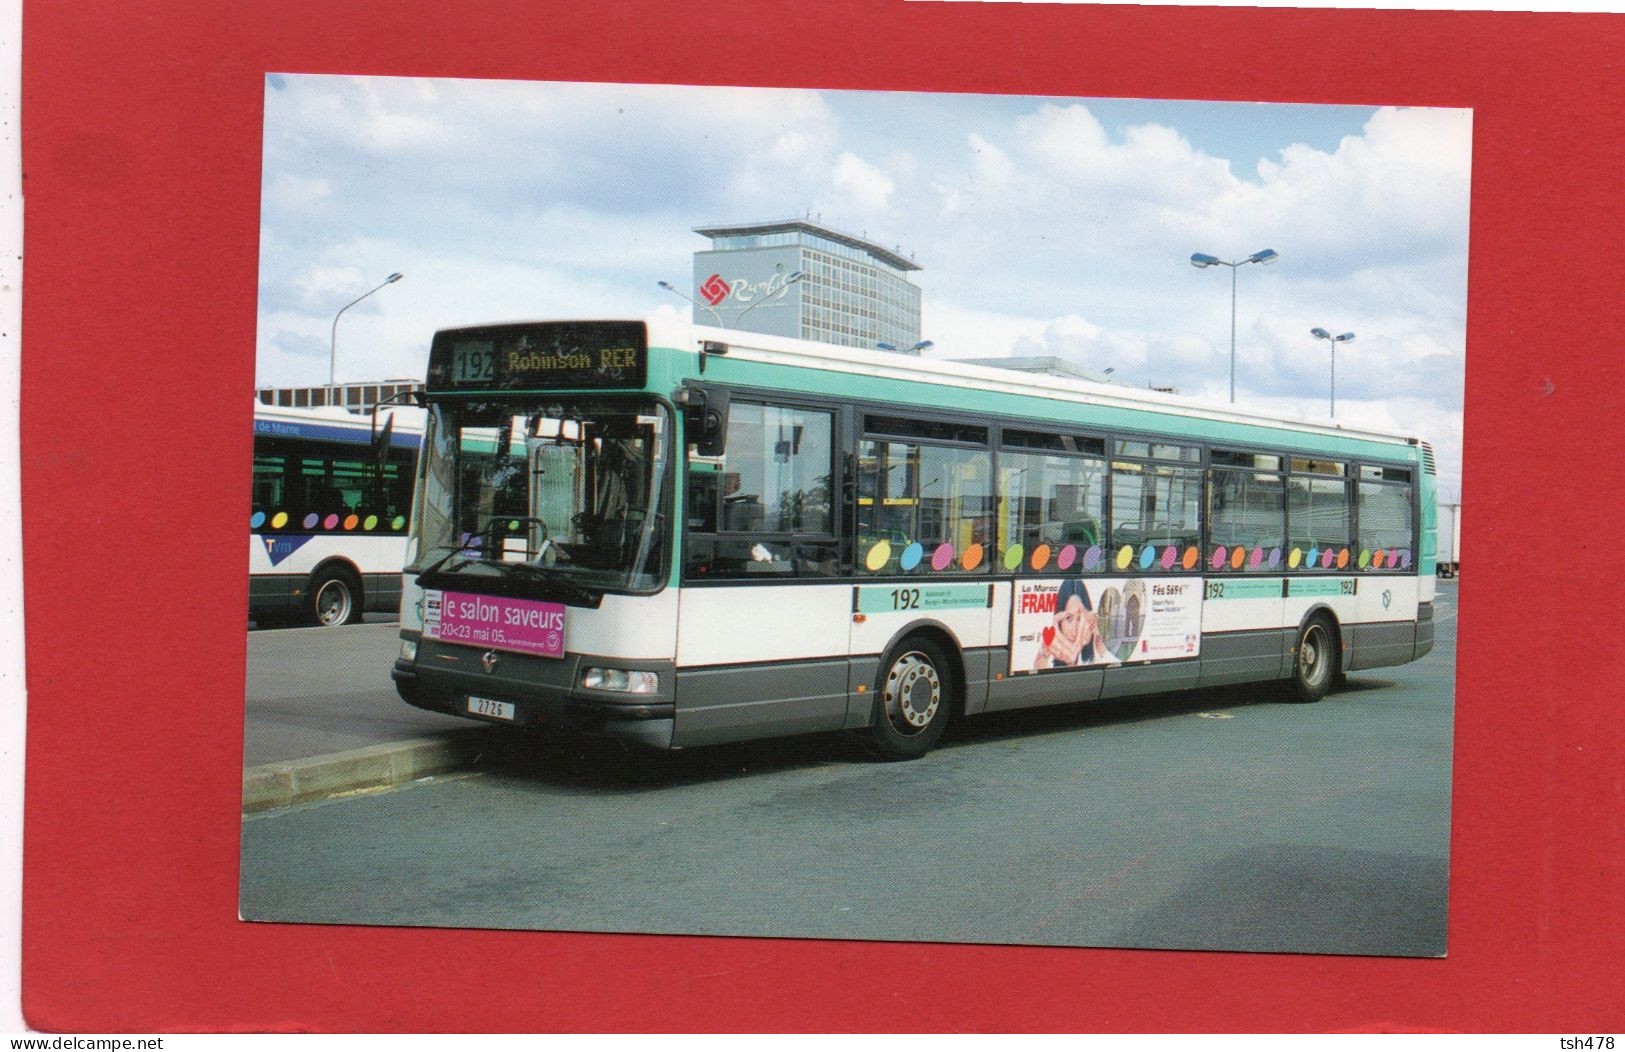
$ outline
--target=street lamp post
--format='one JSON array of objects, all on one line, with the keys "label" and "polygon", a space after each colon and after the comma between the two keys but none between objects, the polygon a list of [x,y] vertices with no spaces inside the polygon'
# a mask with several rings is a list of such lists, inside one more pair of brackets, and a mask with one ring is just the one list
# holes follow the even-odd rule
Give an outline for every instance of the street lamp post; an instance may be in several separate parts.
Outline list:
[{"label": "street lamp post", "polygon": [[403,276],[400,272],[391,274],[379,285],[348,303],[337,312],[333,321],[330,339],[330,364],[329,387],[335,387],[336,359],[336,330],[339,318],[347,310],[387,285],[399,281]]},{"label": "street lamp post", "polygon": [[727,328],[721,316],[715,309],[708,305],[700,303],[665,280],[658,280],[657,285],[661,288],[687,301],[696,308],[709,311],[716,320],[718,328]]},{"label": "street lamp post", "polygon": [[1201,269],[1221,264],[1232,269],[1232,310],[1230,380],[1229,400],[1232,404],[1235,400],[1236,332],[1236,271],[1240,266],[1251,263],[1272,264],[1280,257],[1274,249],[1264,249],[1242,259],[1234,261],[1225,261],[1213,256],[1201,253],[1193,254],[1190,258],[1191,265]]},{"label": "street lamp post", "polygon": [[934,347],[934,340],[920,340],[908,348],[904,349],[886,341],[880,341],[875,344],[876,348],[881,350],[915,356],[921,355],[924,351]]},{"label": "street lamp post", "polygon": [[[764,293],[744,307],[735,317],[735,325],[739,325],[741,319],[755,307],[769,299],[768,295]],[[778,291],[780,295],[792,285],[806,278],[805,272],[799,270],[793,272],[787,276],[785,281]]]},{"label": "street lamp post", "polygon": [[1351,331],[1333,337],[1325,328],[1316,327],[1311,330],[1311,335],[1317,339],[1324,339],[1330,341],[1331,354],[1330,371],[1330,387],[1329,406],[1330,416],[1335,419],[1335,350],[1338,343],[1351,341],[1355,339],[1355,334]]}]

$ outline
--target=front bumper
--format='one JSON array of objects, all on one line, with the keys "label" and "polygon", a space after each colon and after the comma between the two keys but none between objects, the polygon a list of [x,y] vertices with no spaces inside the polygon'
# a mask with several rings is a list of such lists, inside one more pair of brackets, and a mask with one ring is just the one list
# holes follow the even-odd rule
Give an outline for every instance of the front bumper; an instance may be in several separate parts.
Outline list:
[{"label": "front bumper", "polygon": [[[416,707],[478,721],[514,726],[552,725],[662,748],[670,748],[674,726],[675,665],[672,661],[638,660],[569,654],[561,658],[547,658],[419,639],[416,662],[397,661],[391,673],[401,698]],[[655,694],[630,695],[587,689],[580,685],[582,673],[591,666],[653,671],[659,678],[659,689]],[[475,716],[466,711],[469,695],[512,703],[517,716],[511,721]],[[483,658],[489,654],[495,659],[488,671]]]}]

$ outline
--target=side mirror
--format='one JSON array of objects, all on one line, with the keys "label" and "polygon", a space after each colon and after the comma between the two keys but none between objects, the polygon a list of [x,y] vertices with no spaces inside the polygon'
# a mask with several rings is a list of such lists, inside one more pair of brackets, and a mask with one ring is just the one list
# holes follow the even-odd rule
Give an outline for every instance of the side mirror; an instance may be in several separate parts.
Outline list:
[{"label": "side mirror", "polygon": [[694,446],[698,455],[712,457],[723,455],[725,451],[730,399],[727,389],[711,386],[687,385],[679,393],[679,401],[684,407],[688,443]]},{"label": "side mirror", "polygon": [[389,414],[385,420],[382,429],[378,427],[377,412],[375,408],[373,419],[373,433],[371,437],[371,448],[375,464],[381,469],[387,460],[390,451],[392,432],[395,414]]}]

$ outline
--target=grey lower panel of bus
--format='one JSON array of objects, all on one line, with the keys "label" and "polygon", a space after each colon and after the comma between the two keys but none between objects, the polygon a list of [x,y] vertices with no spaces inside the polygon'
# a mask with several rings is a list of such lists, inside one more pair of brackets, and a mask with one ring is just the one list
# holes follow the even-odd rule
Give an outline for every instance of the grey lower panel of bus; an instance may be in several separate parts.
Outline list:
[{"label": "grey lower panel of bus", "polygon": [[1367,624],[1346,625],[1343,629],[1344,646],[1349,651],[1348,670],[1355,670],[1395,665],[1411,661],[1417,656],[1417,624],[1407,621]]},{"label": "grey lower panel of bus", "polygon": [[1187,689],[1201,684],[1202,666],[1197,659],[1070,670],[1055,670],[1015,674],[989,684],[986,712],[1093,701],[1110,698]]},{"label": "grey lower panel of bus", "polygon": [[[867,726],[872,721],[881,656],[870,655],[770,665],[720,666],[677,670],[674,745],[688,746]],[[1211,686],[1276,680],[1291,674],[1296,630],[1279,628],[1218,634],[1203,638],[1200,658],[1075,670],[996,676],[1009,666],[1008,648],[973,649],[965,653],[965,714],[1074,703]],[[1341,625],[1346,668],[1361,669],[1404,663],[1425,652],[1419,631],[1407,622]],[[1431,620],[1423,622],[1431,646]]]},{"label": "grey lower panel of bus", "polygon": [[1202,641],[1202,651],[1200,659],[1200,685],[1209,686],[1271,680],[1288,675],[1291,669],[1291,650],[1297,633],[1292,629],[1266,629],[1255,631],[1244,631],[1205,636]]},{"label": "grey lower panel of bus", "polygon": [[[674,745],[687,746],[868,726],[872,720],[881,660],[879,654],[759,666],[723,666],[681,669],[677,675]],[[969,712],[977,712],[986,696],[993,655],[1007,653],[1003,650],[974,649],[965,653],[963,668]]]},{"label": "grey lower panel of bus", "polygon": [[842,658],[761,666],[728,666],[678,670],[673,744],[680,746],[695,746],[754,738],[833,730],[847,725],[849,659]]},{"label": "grey lower panel of bus", "polygon": [[[1080,669],[1078,670],[1038,672],[1015,674],[989,684],[985,710],[991,712],[1011,709],[1093,701],[1099,699],[1104,679],[1104,669]],[[1005,655],[1003,665],[1008,666],[1008,651],[1001,649],[998,653]]]},{"label": "grey lower panel of bus", "polygon": [[1179,690],[1199,686],[1201,666],[1198,658],[1136,665],[1115,666],[1104,669],[1104,680],[1101,697],[1106,698]]},{"label": "grey lower panel of bus", "polygon": [[1433,603],[1425,602],[1419,605],[1414,658],[1419,659],[1433,650],[1435,637]]}]

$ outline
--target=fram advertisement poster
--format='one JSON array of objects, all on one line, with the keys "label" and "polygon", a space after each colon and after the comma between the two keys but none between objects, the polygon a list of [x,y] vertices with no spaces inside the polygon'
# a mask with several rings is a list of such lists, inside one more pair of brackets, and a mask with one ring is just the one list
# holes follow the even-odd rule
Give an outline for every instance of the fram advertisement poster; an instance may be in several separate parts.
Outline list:
[{"label": "fram advertisement poster", "polygon": [[1193,657],[1199,655],[1202,579],[1193,577],[1150,580],[1121,578],[1101,579],[1066,578],[1019,580],[1015,583],[1011,638],[1011,673]]}]

